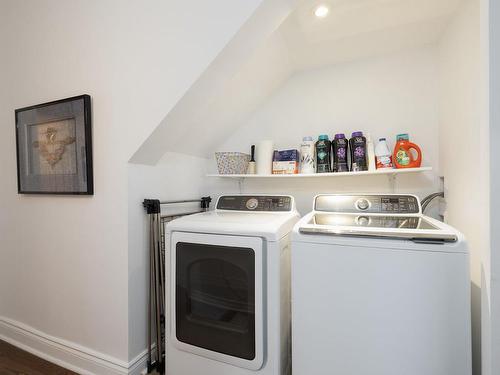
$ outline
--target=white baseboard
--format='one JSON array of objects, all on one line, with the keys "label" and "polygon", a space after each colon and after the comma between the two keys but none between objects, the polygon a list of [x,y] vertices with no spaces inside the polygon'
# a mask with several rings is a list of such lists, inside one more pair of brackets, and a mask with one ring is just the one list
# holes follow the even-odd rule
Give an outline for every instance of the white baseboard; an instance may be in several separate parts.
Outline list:
[{"label": "white baseboard", "polygon": [[25,324],[0,316],[0,339],[44,359],[63,367],[83,375],[140,375],[144,373],[147,366],[147,350],[141,353],[129,362],[123,361],[110,356],[62,339],[51,336]]}]

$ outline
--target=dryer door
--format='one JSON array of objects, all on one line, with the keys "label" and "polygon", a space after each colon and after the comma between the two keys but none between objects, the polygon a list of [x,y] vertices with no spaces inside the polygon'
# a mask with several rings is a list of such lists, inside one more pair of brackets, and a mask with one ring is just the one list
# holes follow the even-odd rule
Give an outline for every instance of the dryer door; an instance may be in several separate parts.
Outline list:
[{"label": "dryer door", "polygon": [[256,370],[261,368],[263,363],[263,242],[261,238],[177,232],[172,234],[171,273],[172,339],[176,347],[183,350],[248,369]]}]

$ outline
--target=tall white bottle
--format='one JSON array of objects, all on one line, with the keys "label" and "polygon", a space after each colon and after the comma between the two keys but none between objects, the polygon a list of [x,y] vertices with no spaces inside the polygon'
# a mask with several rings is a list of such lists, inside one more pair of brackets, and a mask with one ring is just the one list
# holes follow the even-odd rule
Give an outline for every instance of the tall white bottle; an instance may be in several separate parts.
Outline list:
[{"label": "tall white bottle", "polygon": [[300,147],[300,174],[313,174],[316,172],[315,167],[315,143],[312,138],[312,137],[308,136],[304,137]]}]

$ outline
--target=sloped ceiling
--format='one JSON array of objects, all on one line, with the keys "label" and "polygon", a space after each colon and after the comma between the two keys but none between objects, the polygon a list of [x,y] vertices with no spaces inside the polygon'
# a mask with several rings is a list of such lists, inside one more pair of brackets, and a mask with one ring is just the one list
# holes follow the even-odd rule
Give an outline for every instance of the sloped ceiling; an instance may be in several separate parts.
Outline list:
[{"label": "sloped ceiling", "polygon": [[241,28],[232,40],[227,44],[216,58],[167,115],[131,158],[130,162],[142,164],[155,165],[167,151],[179,152],[199,156],[206,156],[211,148],[243,118],[249,114],[267,94],[273,91],[290,73],[287,61],[287,54],[283,51],[284,45],[277,30],[297,4],[297,0],[263,0],[249,20]]},{"label": "sloped ceiling", "polygon": [[318,19],[313,14],[318,2],[310,0],[265,0],[248,21],[168,114],[133,156],[130,162],[154,165],[166,152],[171,151],[206,157],[247,119],[259,104],[288,79],[294,72],[386,53],[406,48],[437,42],[446,26],[462,0],[333,0],[320,2],[329,7],[330,13],[326,18]]}]

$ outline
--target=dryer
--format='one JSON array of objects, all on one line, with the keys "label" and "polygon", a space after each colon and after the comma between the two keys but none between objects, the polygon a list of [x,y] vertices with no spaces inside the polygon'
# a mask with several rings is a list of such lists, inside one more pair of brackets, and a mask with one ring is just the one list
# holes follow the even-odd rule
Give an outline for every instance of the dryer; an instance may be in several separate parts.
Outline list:
[{"label": "dryer", "polygon": [[166,270],[170,284],[167,288],[167,304],[166,367],[168,375],[219,375],[223,374],[238,375],[286,375],[290,373],[290,242],[291,230],[299,218],[292,196],[248,195],[231,195],[219,197],[214,211],[187,216],[174,220],[166,225]]},{"label": "dryer", "polygon": [[423,215],[418,198],[412,195],[369,195],[320,195],[315,198],[313,211],[300,220],[294,228],[292,244],[292,346],[294,375],[320,375],[343,374],[371,375],[471,375],[470,293],[469,258],[466,243],[462,234],[448,225]]}]

